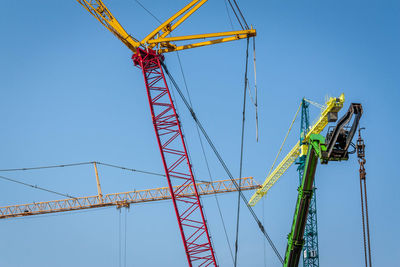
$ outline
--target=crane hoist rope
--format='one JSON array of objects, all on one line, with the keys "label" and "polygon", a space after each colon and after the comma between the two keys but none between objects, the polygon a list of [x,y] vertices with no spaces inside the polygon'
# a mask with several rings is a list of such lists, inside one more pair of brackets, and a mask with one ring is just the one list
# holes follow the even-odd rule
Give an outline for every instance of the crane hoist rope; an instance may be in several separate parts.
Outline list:
[{"label": "crane hoist rope", "polygon": [[361,136],[361,131],[365,128],[361,128],[357,131],[359,132],[359,136],[356,144],[356,148],[358,160],[360,167],[359,171],[360,179],[360,185],[361,207],[362,220],[363,236],[364,245],[365,267],[371,267],[372,263],[371,250],[370,241],[369,222],[367,198],[366,177],[366,172],[364,166],[366,162],[365,157],[365,146],[364,141]]},{"label": "crane hoist rope", "polygon": [[170,72],[169,72],[167,67],[163,64],[164,69],[181,98],[191,115],[193,119],[196,123],[201,131],[204,137],[213,151],[218,160],[224,169],[226,173],[233,183],[235,187],[236,187],[240,194],[242,199],[246,205],[260,230],[263,234],[269,243],[271,247],[281,263],[283,263],[283,259],[273,242],[266,231],[263,225],[256,214],[253,209],[249,204],[245,195],[239,189],[239,184],[235,181],[231,172],[227,166],[220,153],[216,148],[208,134],[201,123],[193,109],[190,105],[188,101],[183,94]]}]

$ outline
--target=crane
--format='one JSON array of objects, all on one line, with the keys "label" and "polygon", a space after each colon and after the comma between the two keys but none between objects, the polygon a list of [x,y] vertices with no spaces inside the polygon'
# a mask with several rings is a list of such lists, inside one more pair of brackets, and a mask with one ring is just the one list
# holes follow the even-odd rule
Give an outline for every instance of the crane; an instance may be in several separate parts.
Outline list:
[{"label": "crane", "polygon": [[[284,267],[296,267],[298,266],[301,253],[304,242],[304,233],[306,226],[309,209],[314,190],[314,181],[317,164],[319,158],[322,164],[328,164],[329,161],[337,161],[348,160],[348,151],[362,115],[363,110],[361,104],[356,103],[352,103],[344,116],[339,120],[337,124],[332,130],[328,131],[326,138],[319,134],[311,134],[307,142],[308,146],[305,162],[303,176],[298,191],[297,201],[290,234],[288,236],[288,241],[284,263]],[[354,114],[354,119],[351,127],[346,127],[352,118]]]},{"label": "crane", "polygon": [[[0,219],[4,219],[16,217],[21,217],[79,210],[112,206],[116,206],[117,208],[128,207],[132,204],[165,200],[171,199],[168,187],[149,189],[107,194],[103,195],[100,187],[98,187],[98,195],[92,196],[79,197],[57,200],[14,205],[0,207]],[[203,195],[220,194],[238,191],[231,180],[219,180],[211,182],[197,182],[196,185],[199,195]],[[236,178],[235,182],[240,183],[240,190],[252,190],[259,187],[252,177]],[[194,196],[194,186],[185,188],[184,196]],[[97,171],[96,169],[96,180],[99,181]]]},{"label": "crane", "polygon": [[[151,116],[172,200],[189,266],[195,264],[199,266],[217,266],[215,256],[200,200],[198,191],[196,187],[191,165],[183,136],[180,122],[165,78],[163,69],[164,53],[248,38],[256,36],[255,29],[246,28],[245,30],[171,37],[171,33],[204,4],[208,0],[193,0],[155,29],[141,41],[129,35],[101,0],[77,0],[83,7],[130,49],[133,53],[132,59],[135,66],[141,69],[143,76],[150,108]],[[208,39],[204,41],[198,41],[181,45],[174,43],[199,39]],[[195,194],[189,196],[184,193],[188,187],[192,187]],[[177,179],[173,182],[172,178],[181,178],[182,183],[178,184]]]},{"label": "crane", "polygon": [[279,164],[267,177],[261,187],[254,193],[249,202],[250,206],[255,206],[262,197],[267,194],[270,189],[286,171],[295,161],[298,157],[306,154],[308,148],[307,144],[309,137],[313,134],[317,134],[321,133],[328,123],[337,119],[337,114],[343,106],[345,99],[344,94],[341,94],[339,98],[330,97],[326,102],[325,108],[322,111],[318,119],[303,138],[303,143],[297,142],[295,145]]}]

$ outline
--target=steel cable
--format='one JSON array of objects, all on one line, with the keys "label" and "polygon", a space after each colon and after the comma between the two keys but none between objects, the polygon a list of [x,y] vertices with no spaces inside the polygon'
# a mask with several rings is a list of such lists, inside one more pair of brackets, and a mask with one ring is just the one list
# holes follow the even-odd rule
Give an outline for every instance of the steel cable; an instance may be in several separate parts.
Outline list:
[{"label": "steel cable", "polygon": [[[245,121],[246,101],[247,86],[248,82],[247,80],[248,64],[248,54],[249,42],[249,38],[247,38],[246,55],[245,65],[244,84],[243,101],[242,118],[241,139],[240,163],[239,168],[239,177],[242,177],[243,158],[244,148]],[[241,179],[239,182],[239,188],[237,204],[237,208],[236,229],[235,250],[235,256],[234,265],[235,267],[237,266],[238,244],[239,233],[240,215],[240,193]]]},{"label": "steel cable", "polygon": [[0,179],[6,180],[11,182],[20,184],[25,186],[32,187],[32,188],[44,191],[55,194],[62,196],[64,196],[70,198],[77,199],[77,197],[71,196],[72,195],[62,193],[52,190],[41,187],[23,182],[7,177],[3,176],[0,176]]},{"label": "steel cable", "polygon": [[369,224],[368,208],[367,197],[366,181],[364,178],[364,188],[365,204],[366,222],[367,235],[368,245],[369,265],[370,267],[372,266],[371,255],[370,241]]},{"label": "steel cable", "polygon": [[236,17],[238,22],[242,29],[243,31],[244,29],[244,28],[241,22],[239,17],[236,12],[235,8],[233,6],[231,1],[229,0],[228,1],[229,3],[234,14],[235,14],[235,18]]},{"label": "steel cable", "polygon": [[220,163],[231,180],[235,187],[240,193],[242,200],[246,205],[257,224],[260,230],[268,241],[271,247],[281,263],[283,264],[283,259],[273,242],[265,230],[264,226],[258,218],[251,206],[249,205],[247,200],[243,193],[239,190],[240,188],[238,184],[234,179],[232,174],[224,161],[201,123],[198,119],[196,114],[189,104],[173,77],[164,63],[162,62],[163,67],[181,98],[196,123],[201,131],[204,137],[213,151],[217,158]]},{"label": "steel cable", "polygon": [[[234,263],[234,259],[230,242],[227,232],[224,218],[223,217],[217,194],[213,194],[217,205],[217,207],[222,224],[225,236],[231,257]],[[214,185],[212,184],[213,180],[213,179],[208,161],[205,151],[204,145],[201,136],[198,125],[196,123],[196,129],[203,156],[209,176],[213,190],[215,191]],[[184,73],[183,68],[179,54],[178,50],[177,52],[177,56],[184,83],[190,106],[191,107],[193,107],[193,103],[192,103],[187,83],[185,74]]]},{"label": "steel cable", "polygon": [[227,0],[224,0],[224,5],[225,3],[226,10],[230,24],[232,31],[234,30],[233,23],[231,17],[229,13],[228,5],[227,4]]},{"label": "steel cable", "polygon": [[233,0],[238,11],[245,25],[246,29],[249,29],[247,22],[244,17],[243,14],[240,9],[238,5],[236,0]]},{"label": "steel cable", "polygon": [[360,190],[361,202],[362,220],[363,238],[364,247],[365,265],[367,267],[368,267],[367,251],[366,236],[365,224],[364,209],[363,192],[362,183],[362,179],[360,179]]}]

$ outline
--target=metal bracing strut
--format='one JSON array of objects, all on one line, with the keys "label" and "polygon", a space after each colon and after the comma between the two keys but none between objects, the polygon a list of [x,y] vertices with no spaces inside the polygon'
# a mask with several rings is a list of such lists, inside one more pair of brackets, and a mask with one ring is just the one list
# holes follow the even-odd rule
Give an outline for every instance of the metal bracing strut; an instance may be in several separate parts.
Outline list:
[{"label": "metal bracing strut", "polygon": [[[146,51],[139,48],[132,58],[135,65],[142,69],[144,79],[150,107],[152,120],[156,135],[174,207],[189,266],[202,266],[217,265],[200,199],[195,184],[195,182],[180,124],[161,65],[164,58],[163,56],[150,49]],[[192,186],[195,190],[195,196],[188,196],[184,194],[185,189]],[[178,179],[174,179],[174,185],[172,181],[173,177],[180,178],[179,182],[184,181],[178,185]]]}]

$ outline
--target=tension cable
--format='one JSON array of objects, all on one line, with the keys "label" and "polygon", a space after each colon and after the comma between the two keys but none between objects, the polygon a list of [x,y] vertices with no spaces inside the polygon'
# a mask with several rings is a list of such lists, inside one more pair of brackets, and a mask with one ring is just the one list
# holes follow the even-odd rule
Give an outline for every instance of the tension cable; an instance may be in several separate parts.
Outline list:
[{"label": "tension cable", "polygon": [[[243,159],[244,145],[245,122],[246,100],[246,96],[248,81],[247,77],[248,67],[248,54],[249,42],[249,38],[247,38],[246,55],[245,67],[244,80],[243,102],[242,119],[241,140],[240,162],[239,169],[239,177],[241,178],[242,176]],[[235,256],[234,265],[235,267],[237,266],[238,244],[239,233],[240,211],[240,194],[241,180],[239,182],[239,188],[237,204],[237,208],[236,229],[235,250]]]},{"label": "tension cable", "polygon": [[217,158],[220,163],[231,180],[236,189],[238,190],[241,196],[242,200],[246,205],[257,224],[260,230],[266,238],[281,263],[283,264],[283,259],[273,242],[267,233],[263,225],[257,216],[252,208],[249,204],[243,192],[239,190],[240,188],[237,182],[235,181],[233,176],[226,164],[207,133],[198,118],[194,111],[190,106],[187,100],[180,89],[173,77],[166,66],[162,61],[161,63],[162,67],[169,77],[174,86],[191,115],[194,120],[199,127],[204,137],[210,146]]}]

